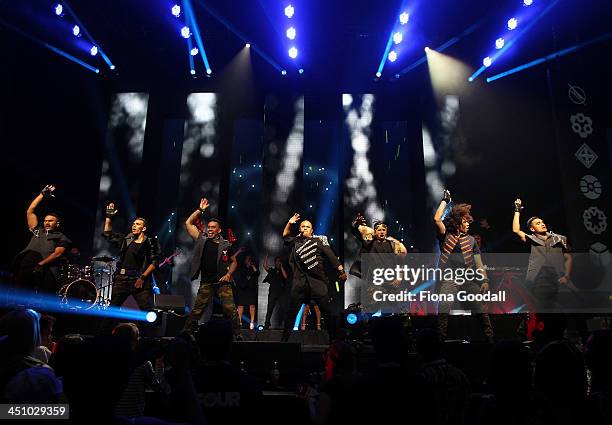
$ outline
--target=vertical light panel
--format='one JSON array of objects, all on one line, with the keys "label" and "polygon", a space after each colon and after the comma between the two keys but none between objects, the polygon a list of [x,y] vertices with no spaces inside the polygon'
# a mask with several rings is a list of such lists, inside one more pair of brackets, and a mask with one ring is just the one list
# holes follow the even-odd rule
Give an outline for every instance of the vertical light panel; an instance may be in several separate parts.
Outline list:
[{"label": "vertical light panel", "polygon": [[198,208],[200,198],[205,197],[210,201],[210,207],[207,211],[207,217],[216,217],[219,210],[220,173],[219,154],[218,119],[218,104],[217,93],[191,93],[187,98],[187,114],[181,157],[178,200],[176,238],[176,246],[183,254],[175,259],[175,266],[173,274],[173,286],[176,291],[186,296],[187,303],[193,303],[199,282],[192,283],[189,274],[189,268],[193,244],[192,240],[184,229],[183,223],[190,214]]},{"label": "vertical light panel", "polygon": [[131,221],[138,215],[137,205],[141,184],[146,184],[147,180],[141,171],[149,96],[145,93],[120,93],[113,96],[109,119],[99,189],[98,209],[94,239],[94,255],[112,254],[106,241],[101,235],[103,230],[104,216],[104,209],[108,202],[113,201],[118,205],[119,213],[113,220],[113,228],[118,231],[127,231]]}]

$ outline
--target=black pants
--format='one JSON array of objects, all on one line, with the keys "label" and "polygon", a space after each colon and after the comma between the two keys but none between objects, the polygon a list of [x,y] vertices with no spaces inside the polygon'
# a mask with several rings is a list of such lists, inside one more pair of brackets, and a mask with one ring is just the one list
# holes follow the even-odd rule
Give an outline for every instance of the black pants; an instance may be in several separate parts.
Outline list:
[{"label": "black pants", "polygon": [[265,320],[265,326],[270,328],[271,324],[271,318],[274,310],[277,305],[280,312],[280,317],[284,317],[286,313],[287,309],[286,300],[287,295],[282,291],[270,291],[268,295],[268,299],[267,310]]},{"label": "black pants", "polygon": [[290,302],[289,307],[285,316],[283,336],[282,337],[282,341],[288,341],[289,338],[294,326],[296,318],[302,304],[309,304],[312,299],[318,305],[321,312],[321,315],[326,325],[329,336],[331,341],[335,336],[336,327],[331,316],[331,306],[329,297],[327,296],[317,298],[313,298],[309,296],[305,297],[296,297],[292,296]]},{"label": "black pants", "polygon": [[[452,294],[456,300],[458,291],[465,291],[472,294],[480,292],[480,286],[474,282],[467,282],[461,286],[451,281],[442,281],[440,285],[439,294]],[[482,312],[482,306],[477,302],[465,302],[466,305],[476,317],[480,324],[484,334],[488,339],[492,338],[494,334],[489,315]],[[441,301],[438,306],[438,328],[442,339],[447,337],[449,314],[453,302],[449,301]]]}]

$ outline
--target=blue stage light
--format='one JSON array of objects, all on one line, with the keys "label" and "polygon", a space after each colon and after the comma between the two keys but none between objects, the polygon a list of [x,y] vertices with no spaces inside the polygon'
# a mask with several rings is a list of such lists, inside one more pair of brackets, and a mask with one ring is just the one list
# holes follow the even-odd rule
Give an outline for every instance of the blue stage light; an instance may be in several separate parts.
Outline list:
[{"label": "blue stage light", "polygon": [[198,48],[196,47],[195,47],[190,50],[191,57],[192,56],[196,56],[199,52]]},{"label": "blue stage light", "polygon": [[402,32],[398,31],[399,32],[394,33],[393,38],[394,43],[397,44],[401,43],[403,39],[403,35]]},{"label": "blue stage light", "polygon": [[190,37],[191,33],[191,31],[189,27],[187,26],[185,26],[181,28],[181,36],[186,39]]},{"label": "blue stage light", "polygon": [[110,65],[110,69],[113,70],[115,70],[116,66],[115,68],[115,65]]},{"label": "blue stage light", "polygon": [[286,70],[282,70],[281,73],[283,76],[287,74]]},{"label": "blue stage light", "polygon": [[251,46],[251,44],[250,43],[246,43],[245,46],[246,48],[250,48]]},{"label": "blue stage light", "polygon": [[389,52],[388,57],[389,61],[391,62],[395,62],[397,58],[397,53],[393,50]]},{"label": "blue stage light", "polygon": [[157,313],[153,311],[149,311],[146,315],[146,317],[145,317],[147,322],[152,323],[156,321],[157,319]]},{"label": "blue stage light", "polygon": [[497,50],[502,49],[505,43],[505,42],[504,38],[500,37],[495,42],[495,46]]},{"label": "blue stage light", "polygon": [[176,17],[179,17],[181,13],[181,8],[179,5],[175,4],[176,5],[172,6],[171,11],[172,15]]},{"label": "blue stage light", "polygon": [[62,4],[56,4],[55,8],[54,6],[54,11],[57,16],[63,16],[63,8]]},{"label": "blue stage light", "polygon": [[524,7],[525,6],[531,6],[533,4],[533,0],[523,0]]},{"label": "blue stage light", "polygon": [[290,58],[295,59],[298,55],[298,49],[296,47],[292,47],[288,50],[288,54]]},{"label": "blue stage light", "polygon": [[289,18],[292,18],[294,14],[295,11],[293,6],[291,4],[286,7],[285,7],[284,11],[285,15]]},{"label": "blue stage light", "polygon": [[294,40],[296,36],[296,29],[293,27],[289,27],[286,31],[286,37],[291,40]]},{"label": "blue stage light", "polygon": [[400,14],[399,19],[401,24],[404,25],[408,23],[409,19],[409,14],[406,12],[404,12]]},{"label": "blue stage light", "polygon": [[512,17],[514,18],[509,19],[507,23],[507,27],[509,30],[513,30],[517,28],[518,24],[518,22],[517,18]]},{"label": "blue stage light", "polygon": [[207,68],[206,72],[208,75],[212,74],[212,69],[208,68]]},{"label": "blue stage light", "polygon": [[380,73],[382,72],[376,72],[376,77],[380,78],[382,74]]},{"label": "blue stage light", "polygon": [[492,63],[492,61],[491,57],[488,56],[483,59],[483,65],[486,67],[490,67]]},{"label": "blue stage light", "polygon": [[349,313],[346,317],[346,320],[349,325],[354,325],[357,323],[358,319],[357,315],[353,313]]},{"label": "blue stage light", "polygon": [[195,75],[196,73],[195,69],[191,69],[190,71],[191,75]]},{"label": "blue stage light", "polygon": [[78,25],[74,25],[72,29],[72,32],[74,36],[80,36],[80,27]]},{"label": "blue stage light", "polygon": [[299,74],[303,74],[304,72],[305,71],[301,68],[298,70]]},{"label": "blue stage light", "polygon": [[261,324],[257,326],[257,331],[263,331],[265,329],[263,325],[261,325]]},{"label": "blue stage light", "polygon": [[92,46],[90,50],[91,57],[92,56],[96,56],[98,54],[98,50],[97,46]]}]

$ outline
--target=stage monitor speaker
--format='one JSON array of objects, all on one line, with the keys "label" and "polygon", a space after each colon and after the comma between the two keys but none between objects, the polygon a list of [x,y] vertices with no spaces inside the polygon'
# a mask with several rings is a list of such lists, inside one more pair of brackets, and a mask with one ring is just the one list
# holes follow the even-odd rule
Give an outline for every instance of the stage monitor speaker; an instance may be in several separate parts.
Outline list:
[{"label": "stage monitor speaker", "polygon": [[154,301],[155,309],[168,312],[172,312],[180,315],[184,314],[185,310],[185,297],[182,295],[178,295],[161,294],[157,295],[154,295]]}]

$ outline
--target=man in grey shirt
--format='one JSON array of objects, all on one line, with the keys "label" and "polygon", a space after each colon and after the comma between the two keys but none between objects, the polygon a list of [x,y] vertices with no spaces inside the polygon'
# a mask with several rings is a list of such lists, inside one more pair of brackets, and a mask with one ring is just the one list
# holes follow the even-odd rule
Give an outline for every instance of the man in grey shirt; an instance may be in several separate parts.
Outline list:
[{"label": "man in grey shirt", "polygon": [[530,244],[531,249],[526,279],[526,284],[538,302],[540,308],[548,309],[554,307],[559,289],[559,285],[565,285],[569,284],[572,268],[572,259],[566,236],[560,235],[549,231],[543,220],[538,217],[532,217],[526,222],[531,234],[526,234],[520,227],[520,215],[523,205],[521,199],[516,199],[512,230],[522,241]]}]

